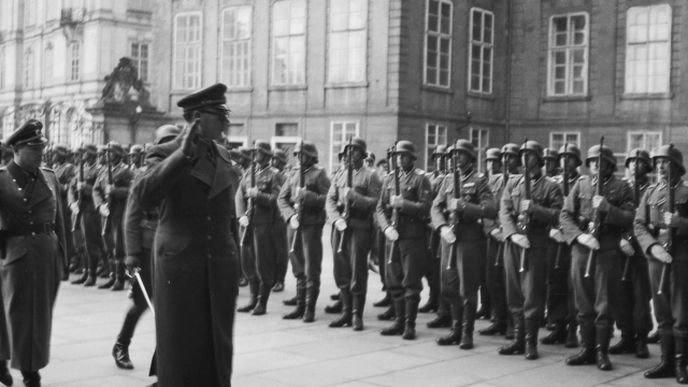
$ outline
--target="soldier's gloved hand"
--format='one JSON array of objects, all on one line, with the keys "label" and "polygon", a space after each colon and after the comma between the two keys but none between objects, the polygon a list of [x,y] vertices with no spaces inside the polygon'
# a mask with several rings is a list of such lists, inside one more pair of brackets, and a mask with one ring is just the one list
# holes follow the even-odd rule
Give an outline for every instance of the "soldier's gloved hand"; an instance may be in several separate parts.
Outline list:
[{"label": "soldier's gloved hand", "polygon": [[110,212],[108,206],[105,204],[101,205],[100,205],[98,209],[100,214],[104,217],[108,217],[110,214]]},{"label": "soldier's gloved hand", "polygon": [[245,215],[244,215],[240,217],[238,221],[241,226],[243,227],[247,227],[249,224],[249,220],[247,216]]},{"label": "soldier's gloved hand", "polygon": [[300,223],[297,215],[294,215],[289,218],[289,224],[292,229],[298,229],[300,225]]},{"label": "soldier's gloved hand", "polygon": [[336,221],[335,219],[334,225],[339,232],[346,230],[348,226],[347,225],[346,221],[343,219],[337,219]]},{"label": "soldier's gloved hand", "polygon": [[78,212],[79,208],[78,203],[75,202],[70,205],[70,209],[73,214],[76,214]]},{"label": "soldier's gloved hand", "polygon": [[392,195],[390,198],[390,203],[391,207],[396,208],[398,209],[403,207],[404,201],[403,197],[400,195]]},{"label": "soldier's gloved hand", "polygon": [[663,219],[665,224],[670,228],[675,228],[679,226],[680,217],[679,216],[678,212],[672,213],[667,211],[663,213]]},{"label": "soldier's gloved hand", "polygon": [[529,240],[526,235],[518,234],[512,234],[510,238],[511,242],[515,244],[524,249],[526,249],[530,248],[530,244]]},{"label": "soldier's gloved hand", "polygon": [[184,134],[182,142],[182,153],[187,157],[193,157],[197,155],[198,151],[198,139],[200,128],[200,119],[196,118],[186,133]]},{"label": "soldier's gloved hand", "polygon": [[496,240],[500,242],[503,242],[503,233],[501,227],[498,227],[490,231],[490,235]]},{"label": "soldier's gloved hand", "polygon": [[390,226],[388,226],[384,231],[384,233],[387,238],[388,239],[393,242],[399,239],[399,235],[396,229]]},{"label": "soldier's gloved hand", "polygon": [[254,199],[255,198],[258,196],[259,191],[257,187],[249,187],[248,189],[247,187],[246,193],[247,197]]},{"label": "soldier's gloved hand", "polygon": [[605,197],[600,195],[594,195],[592,199],[592,206],[597,209],[601,212],[607,212],[609,208],[609,204]]},{"label": "soldier's gloved hand", "polygon": [[635,253],[635,251],[631,243],[627,239],[623,238],[620,241],[619,246],[623,254],[629,257],[633,256]]},{"label": "soldier's gloved hand", "polygon": [[592,250],[598,250],[600,247],[599,241],[592,235],[587,233],[584,233],[579,235],[576,239],[577,242]]},{"label": "soldier's gloved hand", "polygon": [[137,256],[131,255],[127,255],[125,258],[124,263],[128,272],[133,273],[133,272],[135,268],[140,268],[141,266],[140,260]]},{"label": "soldier's gloved hand", "polygon": [[552,228],[549,233],[549,237],[558,243],[564,243],[565,241],[563,235],[563,234],[560,230],[556,228]]},{"label": "soldier's gloved hand", "polygon": [[532,204],[532,200],[526,199],[524,199],[520,201],[519,211],[522,213],[528,213],[531,208]]},{"label": "soldier's gloved hand", "polygon": [[84,189],[85,185],[85,183],[80,181],[76,183],[76,187],[77,191],[82,191]]},{"label": "soldier's gloved hand", "polygon": [[653,257],[662,262],[667,264],[671,264],[673,260],[672,256],[661,246],[659,244],[655,244],[650,248],[650,252]]},{"label": "soldier's gloved hand", "polygon": [[448,244],[452,244],[456,242],[456,237],[451,228],[447,226],[443,226],[440,230],[440,235],[444,241],[448,243]]},{"label": "soldier's gloved hand", "polygon": [[105,187],[105,195],[109,197],[111,196],[112,192],[114,189],[114,185],[108,184]]},{"label": "soldier's gloved hand", "polygon": [[466,201],[462,198],[450,198],[447,203],[448,205],[447,210],[452,211],[463,212],[466,206]]}]

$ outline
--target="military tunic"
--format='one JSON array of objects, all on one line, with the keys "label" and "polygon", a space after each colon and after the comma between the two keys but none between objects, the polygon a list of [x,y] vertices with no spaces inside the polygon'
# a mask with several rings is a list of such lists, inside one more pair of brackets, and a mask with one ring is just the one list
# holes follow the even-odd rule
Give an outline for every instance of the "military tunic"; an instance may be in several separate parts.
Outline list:
[{"label": "military tunic", "polygon": [[[71,208],[75,204],[79,207],[79,212],[72,214],[72,222],[79,222],[74,226],[79,228],[83,233],[88,265],[87,269],[90,275],[95,278],[97,265],[103,250],[103,243],[101,235],[100,215],[95,208],[93,198],[93,189],[100,170],[98,165],[95,164],[91,165],[84,165],[84,179],[80,198],[77,188],[77,183],[80,183],[78,174],[71,183],[68,197]],[[80,214],[77,219],[77,213],[81,213]]]},{"label": "military tunic", "polygon": [[99,176],[94,185],[93,192],[94,205],[97,209],[104,205],[108,208],[110,212],[108,217],[103,217],[101,221],[102,233],[107,253],[117,260],[121,262],[125,256],[124,244],[123,219],[129,190],[134,174],[125,163],[121,162],[111,167],[112,171],[112,182],[113,188],[109,195],[105,192],[108,184],[108,171],[107,166]]},{"label": "military tunic", "polygon": [[[68,196],[69,185],[77,174],[78,172],[76,166],[69,162],[65,162],[54,167],[54,171],[60,185],[60,192],[63,209],[62,209],[66,241],[66,253],[67,259],[69,259],[76,254],[72,231],[72,227],[69,215],[70,214]],[[67,270],[69,265],[65,265],[62,270]]]},{"label": "military tunic", "polygon": [[[428,283],[430,289],[429,302],[434,302],[438,304],[441,292],[441,267],[440,244],[440,238],[439,231],[433,227],[430,219],[428,227],[428,240],[427,255],[424,275]],[[437,196],[439,191],[446,176],[444,172],[436,170],[425,174],[430,183],[431,191],[431,199],[434,200]]]}]

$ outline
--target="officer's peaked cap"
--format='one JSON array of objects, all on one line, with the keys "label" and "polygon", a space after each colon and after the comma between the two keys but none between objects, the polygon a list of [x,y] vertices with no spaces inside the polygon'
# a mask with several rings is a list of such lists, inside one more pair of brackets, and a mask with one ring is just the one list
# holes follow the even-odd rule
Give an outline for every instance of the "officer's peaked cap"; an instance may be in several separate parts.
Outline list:
[{"label": "officer's peaked cap", "polygon": [[7,138],[6,143],[9,146],[14,146],[43,147],[48,141],[42,133],[43,125],[40,121],[34,119],[30,119],[17,129]]},{"label": "officer's peaked cap", "polygon": [[218,110],[222,112],[228,113],[229,109],[226,105],[226,95],[227,88],[223,83],[218,83],[195,92],[181,99],[177,102],[177,106],[183,109],[185,113],[191,111],[195,111],[209,108]]}]

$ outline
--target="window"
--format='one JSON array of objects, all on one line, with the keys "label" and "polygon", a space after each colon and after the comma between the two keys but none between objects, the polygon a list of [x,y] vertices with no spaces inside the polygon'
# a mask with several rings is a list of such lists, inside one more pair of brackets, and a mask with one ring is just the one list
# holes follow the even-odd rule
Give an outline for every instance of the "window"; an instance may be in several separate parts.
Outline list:
[{"label": "window", "polygon": [[54,62],[53,47],[51,43],[48,43],[44,49],[43,64],[43,85],[47,85],[52,83]]},{"label": "window", "polygon": [[662,133],[653,131],[633,131],[628,133],[628,139],[627,152],[635,148],[639,148],[651,152],[657,148],[662,145]]},{"label": "window", "polygon": [[428,0],[426,14],[425,52],[424,75],[424,83],[431,86],[450,87],[451,48],[452,42],[452,2],[445,0]]},{"label": "window", "polygon": [[286,136],[299,136],[298,127],[298,123],[277,123],[275,126],[275,136],[283,137]]},{"label": "window", "polygon": [[78,81],[80,78],[80,42],[72,42],[69,47],[69,81]]},{"label": "window", "polygon": [[447,145],[447,128],[445,125],[431,124],[426,124],[426,147],[425,151],[426,169],[428,171],[434,170],[434,166],[431,160],[431,155],[435,148],[439,145]]},{"label": "window", "polygon": [[246,87],[250,85],[251,67],[251,16],[251,6],[229,7],[223,11],[222,34],[222,42],[221,53],[222,51],[221,77],[228,87]]},{"label": "window", "polygon": [[24,6],[24,27],[30,26],[35,24],[36,18],[36,6],[37,8],[36,0],[23,0]]},{"label": "window", "polygon": [[201,13],[186,13],[176,15],[174,29],[174,87],[177,89],[196,89],[200,87],[201,83],[201,50],[202,42]]},{"label": "window", "polygon": [[484,162],[485,152],[489,145],[489,131],[486,129],[480,129],[470,128],[470,140],[475,148],[477,155],[477,166],[478,172],[483,172],[485,167]]},{"label": "window", "polygon": [[342,146],[348,141],[349,137],[354,137],[359,135],[359,123],[356,121],[338,121],[331,123],[330,153],[329,169],[331,173],[338,164],[338,154]]},{"label": "window", "polygon": [[138,71],[138,75],[140,80],[147,84],[148,80],[149,56],[149,44],[147,43],[133,42],[135,43],[131,43],[131,58]]},{"label": "window", "polygon": [[550,134],[549,147],[559,150],[565,144],[569,144],[574,145],[580,148],[580,132],[551,132]]},{"label": "window", "polygon": [[588,13],[576,13],[551,17],[549,44],[548,89],[548,94],[554,96],[587,95],[588,43]]},{"label": "window", "polygon": [[494,13],[477,8],[472,8],[470,15],[470,24],[469,67],[469,90],[481,93],[490,94],[492,90],[493,57],[494,27]]},{"label": "window", "polygon": [[26,89],[34,87],[34,55],[31,47],[27,47],[24,53],[24,86]]},{"label": "window", "polygon": [[668,4],[641,7],[632,7],[627,11],[626,38],[625,87],[625,93],[668,93],[670,88],[671,34],[671,9]]},{"label": "window", "polygon": [[226,140],[230,148],[235,148],[248,145],[248,138],[246,132],[245,125],[242,123],[230,123],[229,126],[227,135]]},{"label": "window", "polygon": [[367,16],[367,4],[365,0],[330,0],[330,11],[328,69],[328,79],[330,83],[347,82],[363,82],[366,78],[366,50],[367,40],[366,36]]},{"label": "window", "polygon": [[272,8],[273,66],[273,75],[272,82],[276,85],[299,85],[305,82],[305,57],[306,7],[305,0],[282,0],[274,3]]}]

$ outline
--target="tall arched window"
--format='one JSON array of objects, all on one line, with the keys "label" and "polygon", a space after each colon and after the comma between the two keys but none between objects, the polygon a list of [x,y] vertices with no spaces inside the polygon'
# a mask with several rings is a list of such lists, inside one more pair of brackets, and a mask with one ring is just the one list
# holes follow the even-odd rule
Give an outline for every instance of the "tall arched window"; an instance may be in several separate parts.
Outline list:
[{"label": "tall arched window", "polygon": [[52,83],[53,73],[53,69],[54,63],[53,65],[54,58],[53,51],[53,47],[52,43],[48,43],[44,49],[43,64],[43,70],[42,85],[48,85]]}]

